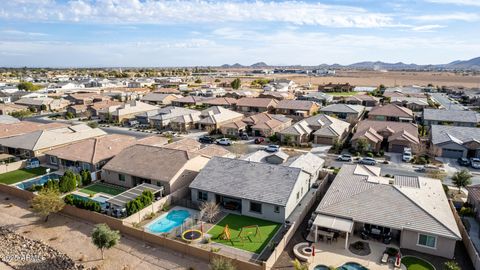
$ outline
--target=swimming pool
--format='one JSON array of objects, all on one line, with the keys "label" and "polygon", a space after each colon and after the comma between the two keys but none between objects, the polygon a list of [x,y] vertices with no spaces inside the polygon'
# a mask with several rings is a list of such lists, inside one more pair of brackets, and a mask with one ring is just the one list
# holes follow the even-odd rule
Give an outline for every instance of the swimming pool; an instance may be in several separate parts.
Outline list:
[{"label": "swimming pool", "polygon": [[51,173],[49,174],[48,174],[38,177],[22,182],[16,185],[16,187],[17,187],[24,190],[28,189],[33,186],[36,185],[41,185],[45,184],[49,180],[53,180],[58,181],[60,177],[61,176],[55,173]]},{"label": "swimming pool", "polygon": [[153,233],[167,233],[175,228],[180,226],[185,220],[191,216],[190,212],[188,210],[180,209],[172,209],[172,210],[153,221],[146,226],[147,230]]},{"label": "swimming pool", "polygon": [[314,267],[314,270],[330,270],[330,268],[328,266],[324,265],[318,265]]},{"label": "swimming pool", "polygon": [[365,267],[358,263],[354,262],[348,262],[337,268],[337,270],[367,270],[369,269]]}]

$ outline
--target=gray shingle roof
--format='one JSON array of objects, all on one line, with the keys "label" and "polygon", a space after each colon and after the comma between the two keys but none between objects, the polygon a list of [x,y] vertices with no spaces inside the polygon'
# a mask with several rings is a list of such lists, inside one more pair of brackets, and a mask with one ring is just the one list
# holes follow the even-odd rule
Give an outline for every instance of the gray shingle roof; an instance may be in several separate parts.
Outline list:
[{"label": "gray shingle roof", "polygon": [[351,219],[358,222],[380,225],[396,229],[406,229],[438,235],[453,239],[460,240],[461,236],[445,195],[441,182],[435,179],[417,177],[418,185],[417,188],[413,179],[404,179],[400,178],[392,179],[379,176],[379,172],[371,173],[379,167],[373,167],[361,165],[343,165],[340,171],[317,208],[315,212],[319,213]]},{"label": "gray shingle roof", "polygon": [[426,109],[424,108],[423,115],[424,120],[443,121],[461,122],[474,123],[478,123],[480,120],[478,113],[474,111],[459,111],[457,110],[453,112],[449,110]]},{"label": "gray shingle roof", "polygon": [[468,127],[449,126],[439,125],[432,125],[431,130],[431,138],[433,144],[439,144],[447,142],[454,142],[462,144],[467,142],[474,141],[474,140],[480,142],[480,128]]},{"label": "gray shingle roof", "polygon": [[338,103],[340,104],[332,104],[327,106],[320,109],[320,111],[326,112],[343,113],[355,113],[359,114],[363,112],[365,109],[365,107],[361,105],[356,105],[344,104]]},{"label": "gray shingle roof", "polygon": [[227,158],[213,157],[200,172],[190,185],[191,188],[212,192],[213,193],[267,203],[275,205],[285,206],[295,185],[298,180],[302,169],[276,165]]}]

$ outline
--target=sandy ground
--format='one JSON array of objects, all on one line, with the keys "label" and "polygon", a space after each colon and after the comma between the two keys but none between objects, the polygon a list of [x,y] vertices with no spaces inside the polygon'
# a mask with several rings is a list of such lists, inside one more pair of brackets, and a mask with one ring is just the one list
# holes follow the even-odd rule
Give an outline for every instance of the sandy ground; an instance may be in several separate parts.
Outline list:
[{"label": "sandy ground", "polygon": [[[457,74],[450,72],[412,72],[392,71],[388,72],[372,71],[336,71],[336,76],[312,77],[300,74],[279,74],[262,76],[260,75],[248,78],[243,76],[241,79],[243,84],[260,77],[271,78],[286,78],[294,81],[301,86],[310,82],[313,85],[332,83],[349,83],[356,86],[376,86],[383,84],[388,87],[391,86],[401,86],[418,85],[425,86],[431,83],[435,86],[451,86],[471,88],[476,87],[480,87],[480,75],[467,75]],[[214,83],[214,78],[205,77],[202,81]],[[222,81],[231,82],[232,78],[222,79]]]},{"label": "sandy ground", "polygon": [[[29,211],[27,203],[19,199],[13,198],[0,192],[0,225],[11,225],[18,233],[22,234],[28,238],[40,240],[68,255],[78,263],[83,264],[87,267],[92,267],[96,266],[100,269],[140,270],[147,269],[187,269],[191,267],[197,270],[204,270],[208,269],[207,263],[157,246],[150,246],[145,244],[140,240],[122,235],[122,237],[119,245],[105,252],[105,260],[102,262],[100,252],[91,244],[90,234],[93,228],[92,224],[59,214],[51,216],[48,222],[45,223]],[[0,263],[1,270],[10,268]],[[14,205],[8,208],[9,203]],[[5,200],[6,196],[11,199]]]}]

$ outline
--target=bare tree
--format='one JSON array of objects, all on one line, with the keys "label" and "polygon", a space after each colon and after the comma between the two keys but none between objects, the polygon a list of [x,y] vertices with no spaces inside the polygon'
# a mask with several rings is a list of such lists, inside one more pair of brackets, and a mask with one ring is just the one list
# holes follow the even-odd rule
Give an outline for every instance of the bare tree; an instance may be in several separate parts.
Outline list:
[{"label": "bare tree", "polygon": [[214,202],[210,201],[206,202],[203,202],[200,206],[200,219],[201,219],[207,222],[212,223],[215,219],[218,214],[219,214],[220,210],[220,209],[219,205]]}]

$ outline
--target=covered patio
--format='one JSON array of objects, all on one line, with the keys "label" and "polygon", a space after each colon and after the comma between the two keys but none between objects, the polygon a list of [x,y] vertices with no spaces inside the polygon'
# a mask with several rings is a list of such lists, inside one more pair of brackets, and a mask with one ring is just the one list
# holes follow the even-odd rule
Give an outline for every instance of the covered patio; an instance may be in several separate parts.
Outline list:
[{"label": "covered patio", "polygon": [[320,240],[324,239],[328,242],[336,241],[338,238],[338,236],[345,236],[345,249],[348,249],[349,235],[351,235],[353,231],[354,224],[353,220],[343,218],[320,214],[318,214],[314,220],[312,226],[310,233],[307,238],[307,240],[316,243]]}]

